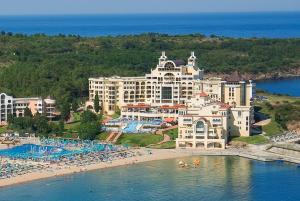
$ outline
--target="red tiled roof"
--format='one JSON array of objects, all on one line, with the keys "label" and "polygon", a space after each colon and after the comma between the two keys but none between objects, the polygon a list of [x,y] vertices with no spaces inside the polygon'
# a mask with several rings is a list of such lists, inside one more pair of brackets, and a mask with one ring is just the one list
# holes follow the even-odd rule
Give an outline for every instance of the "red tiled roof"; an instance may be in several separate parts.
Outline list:
[{"label": "red tiled roof", "polygon": [[151,106],[146,104],[140,103],[136,105],[132,104],[128,104],[125,106],[123,107],[132,108],[150,108]]},{"label": "red tiled roof", "polygon": [[174,122],[174,118],[165,118],[164,121],[168,123]]},{"label": "red tiled roof", "polygon": [[182,104],[178,104],[176,105],[163,105],[159,107],[162,109],[175,109],[187,107],[186,106]]},{"label": "red tiled roof", "polygon": [[200,97],[207,97],[209,95],[204,92],[200,92],[202,93],[199,93]]}]

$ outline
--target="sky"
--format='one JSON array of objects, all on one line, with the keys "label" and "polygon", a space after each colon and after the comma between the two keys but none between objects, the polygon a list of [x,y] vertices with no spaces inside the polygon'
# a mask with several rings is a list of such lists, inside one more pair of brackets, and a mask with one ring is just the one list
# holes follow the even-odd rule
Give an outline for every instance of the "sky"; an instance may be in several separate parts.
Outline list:
[{"label": "sky", "polygon": [[270,12],[275,11],[300,11],[300,0],[0,0],[0,15],[17,15],[54,14],[95,14],[118,13],[185,13],[192,12],[190,13],[213,12],[257,12],[266,11]]}]

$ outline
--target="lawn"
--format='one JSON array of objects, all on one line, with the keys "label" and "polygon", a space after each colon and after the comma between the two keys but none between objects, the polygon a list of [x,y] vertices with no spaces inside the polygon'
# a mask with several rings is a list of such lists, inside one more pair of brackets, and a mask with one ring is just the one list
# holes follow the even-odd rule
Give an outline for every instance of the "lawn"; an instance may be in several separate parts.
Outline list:
[{"label": "lawn", "polygon": [[257,92],[257,95],[261,96],[265,96],[268,97],[268,101],[272,104],[274,104],[283,103],[287,101],[291,103],[294,102],[299,101],[300,99],[295,97],[284,95],[277,95],[264,92]]},{"label": "lawn", "polygon": [[64,128],[65,126],[65,130],[70,131],[77,131],[80,125],[80,122],[79,121],[77,122],[65,124]]},{"label": "lawn", "polygon": [[258,103],[260,104],[255,104],[261,109],[258,111],[264,114],[265,114],[271,118],[271,122],[269,124],[262,126],[262,130],[266,135],[270,136],[278,134],[282,132],[283,130],[283,129],[280,124],[275,121],[275,110],[268,107],[267,107],[265,103]]},{"label": "lawn", "polygon": [[124,134],[118,139],[117,144],[120,144],[132,146],[136,146],[145,147],[151,144],[155,144],[163,140],[163,136],[159,135],[151,134]]},{"label": "lawn", "polygon": [[176,140],[176,139],[178,136],[178,128],[174,128],[176,129],[169,130],[165,133],[163,133],[169,135],[172,140]]},{"label": "lawn", "polygon": [[265,93],[258,93],[258,95],[263,96],[261,95],[268,97],[268,101],[262,101],[264,102],[258,101],[255,102],[255,106],[260,107],[259,112],[264,114],[270,117],[271,118],[271,122],[268,124],[264,126],[262,126],[262,130],[267,136],[271,136],[282,133],[284,130],[280,124],[275,121],[275,114],[276,110],[272,108],[271,108],[266,104],[269,103],[275,107],[288,101],[288,102],[292,103],[298,101],[299,99],[292,97],[286,96],[276,95]]},{"label": "lawn", "polygon": [[102,141],[106,140],[109,135],[109,132],[104,132],[100,134],[97,136],[97,139]]},{"label": "lawn", "polygon": [[0,126],[0,133],[3,133],[7,131],[7,127],[6,126],[2,126],[1,128]]},{"label": "lawn", "polygon": [[170,142],[166,142],[162,144],[150,146],[149,148],[160,149],[172,149],[176,148],[176,144],[175,141],[168,141]]},{"label": "lawn", "polygon": [[231,140],[234,141],[239,141],[244,142],[250,144],[263,144],[268,142],[268,140],[262,135],[254,135],[256,136],[244,137],[236,137]]},{"label": "lawn", "polygon": [[80,121],[81,119],[81,113],[79,112],[74,112],[73,114],[72,112],[73,118],[74,123],[76,121]]}]

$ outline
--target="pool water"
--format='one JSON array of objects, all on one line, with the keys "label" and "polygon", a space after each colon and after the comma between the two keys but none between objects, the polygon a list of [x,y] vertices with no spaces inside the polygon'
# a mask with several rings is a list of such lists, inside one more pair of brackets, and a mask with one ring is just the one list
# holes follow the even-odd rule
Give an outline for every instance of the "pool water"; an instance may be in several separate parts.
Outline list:
[{"label": "pool water", "polygon": [[[123,133],[137,133],[139,132],[138,128],[142,127],[144,125],[159,125],[163,122],[159,120],[155,121],[130,121],[127,123],[125,128],[123,129],[122,130]],[[143,132],[142,130],[141,132]]]},{"label": "pool water", "polygon": [[0,156],[3,156],[15,158],[42,158],[48,156],[58,156],[67,155],[73,153],[72,151],[69,151],[65,149],[51,146],[44,146],[32,144],[23,144],[25,145],[15,146],[15,147],[2,150],[0,150]]},{"label": "pool water", "polygon": [[132,122],[128,122],[126,126],[122,131],[122,132],[127,133],[137,133],[138,131],[137,132],[137,127],[139,124],[139,122],[137,121],[130,121]]},{"label": "pool water", "polygon": [[[298,201],[300,197],[299,185],[300,187],[300,168],[292,164],[255,161],[239,157],[207,156],[197,157],[192,157],[167,160],[155,161],[128,166],[122,166],[109,169],[105,169],[66,176],[31,182],[31,183],[17,185],[0,189],[0,201],[51,201],[55,200],[72,201],[140,201],[144,200],[151,201],[200,201],[216,201],[220,200],[225,201]],[[190,165],[194,159],[200,159],[200,168],[182,168],[178,167],[179,160],[185,160]]]},{"label": "pool water", "polygon": [[97,151],[112,150],[113,146],[112,145],[100,144],[96,144],[90,147],[84,147],[77,150],[68,150],[60,147],[52,146],[44,146],[33,144],[23,144],[25,145],[15,146],[16,147],[0,150],[0,156],[15,158],[28,159],[26,158],[41,159],[45,158],[50,159],[54,159],[58,158],[62,156],[66,156],[78,153]]}]

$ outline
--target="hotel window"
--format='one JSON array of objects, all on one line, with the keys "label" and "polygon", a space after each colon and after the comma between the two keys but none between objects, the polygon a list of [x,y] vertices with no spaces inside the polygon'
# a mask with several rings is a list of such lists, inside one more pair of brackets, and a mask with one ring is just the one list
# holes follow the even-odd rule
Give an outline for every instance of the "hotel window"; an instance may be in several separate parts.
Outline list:
[{"label": "hotel window", "polygon": [[162,99],[167,100],[171,100],[172,98],[172,87],[162,87],[161,94]]},{"label": "hotel window", "polygon": [[242,116],[242,112],[240,111],[238,111],[238,117],[241,117]]}]

